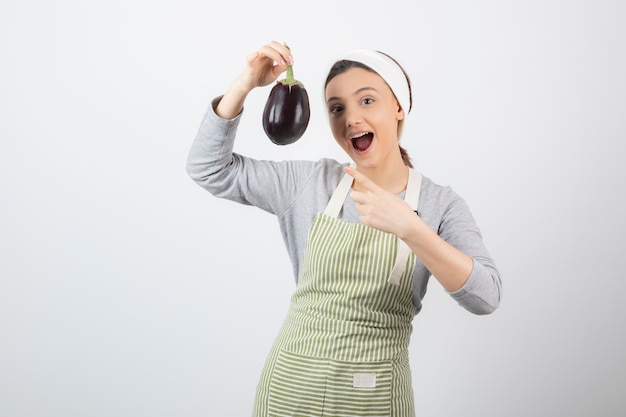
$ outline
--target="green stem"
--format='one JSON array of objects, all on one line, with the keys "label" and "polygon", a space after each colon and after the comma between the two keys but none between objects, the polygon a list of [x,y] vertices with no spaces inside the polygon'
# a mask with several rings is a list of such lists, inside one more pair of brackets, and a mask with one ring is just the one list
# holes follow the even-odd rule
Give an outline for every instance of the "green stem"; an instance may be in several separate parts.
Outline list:
[{"label": "green stem", "polygon": [[295,80],[293,73],[293,69],[291,65],[288,65],[287,67],[285,80],[283,81],[287,84],[292,84],[296,81]]},{"label": "green stem", "polygon": [[[285,80],[284,78],[283,83],[284,84],[291,85],[295,83],[296,83],[296,81],[293,74],[293,70],[292,65],[288,65],[287,67]],[[285,42],[284,45],[289,51],[291,49],[290,48]]]}]

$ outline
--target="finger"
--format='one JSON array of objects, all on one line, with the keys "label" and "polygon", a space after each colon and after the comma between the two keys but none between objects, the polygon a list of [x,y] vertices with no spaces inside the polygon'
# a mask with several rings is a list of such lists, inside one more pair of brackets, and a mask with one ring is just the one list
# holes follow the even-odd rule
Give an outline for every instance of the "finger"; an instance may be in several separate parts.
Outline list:
[{"label": "finger", "polygon": [[357,203],[357,206],[361,205],[367,202],[366,200],[367,196],[365,193],[357,191],[352,191],[350,194],[350,198]]},{"label": "finger", "polygon": [[277,42],[273,41],[268,44],[263,46],[258,50],[259,54],[272,60],[277,64],[283,66],[293,62],[293,59],[290,50],[285,46]]},{"label": "finger", "polygon": [[364,189],[370,191],[374,191],[379,188],[376,184],[365,175],[350,166],[346,166],[344,169],[345,173],[353,177],[356,183],[360,185]]},{"label": "finger", "polygon": [[271,47],[280,53],[280,54],[284,59],[286,64],[293,65],[293,56],[291,50],[287,45],[285,42],[270,41],[270,45]]}]

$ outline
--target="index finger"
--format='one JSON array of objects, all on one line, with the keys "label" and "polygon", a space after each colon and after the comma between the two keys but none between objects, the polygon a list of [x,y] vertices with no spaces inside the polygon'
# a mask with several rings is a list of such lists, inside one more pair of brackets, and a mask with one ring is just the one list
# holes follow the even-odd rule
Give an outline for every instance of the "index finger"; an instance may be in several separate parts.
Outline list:
[{"label": "index finger", "polygon": [[289,48],[284,44],[276,41],[272,41],[268,44],[263,46],[259,49],[259,53],[267,57],[272,59],[280,65],[293,65],[293,57]]},{"label": "index finger", "polygon": [[378,188],[376,184],[365,175],[350,166],[346,166],[344,169],[345,173],[353,177],[356,183],[360,185],[367,190],[374,190]]}]

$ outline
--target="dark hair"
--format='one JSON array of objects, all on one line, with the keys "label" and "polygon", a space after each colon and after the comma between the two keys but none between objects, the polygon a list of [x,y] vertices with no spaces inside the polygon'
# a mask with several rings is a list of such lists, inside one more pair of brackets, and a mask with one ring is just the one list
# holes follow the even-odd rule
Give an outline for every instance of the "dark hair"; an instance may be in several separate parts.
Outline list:
[{"label": "dark hair", "polygon": [[[359,62],[348,60],[339,60],[333,64],[333,65],[330,69],[325,82],[324,89],[332,79],[352,68],[360,68],[371,72],[376,73],[373,69],[366,65]],[[407,115],[412,106],[412,95],[410,78],[402,66],[392,57],[382,52],[376,51],[388,57],[392,60],[399,66],[406,78],[409,89],[409,101],[410,99],[409,109],[403,109]],[[401,156],[404,163],[407,167],[414,168],[410,157],[406,149],[399,145]],[[398,122],[398,137],[401,136],[404,119]]]}]

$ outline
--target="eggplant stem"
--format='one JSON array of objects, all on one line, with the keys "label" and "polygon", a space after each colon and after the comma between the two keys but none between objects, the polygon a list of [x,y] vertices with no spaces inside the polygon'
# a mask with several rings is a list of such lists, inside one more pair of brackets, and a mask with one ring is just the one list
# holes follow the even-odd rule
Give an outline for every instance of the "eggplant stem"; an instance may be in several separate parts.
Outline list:
[{"label": "eggplant stem", "polygon": [[[282,84],[290,86],[289,87],[289,91],[291,91],[291,86],[299,83],[294,77],[292,65],[287,65],[286,73],[286,77],[281,81]],[[284,46],[289,50],[291,50],[287,43],[284,43]]]},{"label": "eggplant stem", "polygon": [[296,80],[295,79],[294,77],[292,65],[288,65],[287,68],[286,72],[285,83],[290,85],[294,84]]}]

